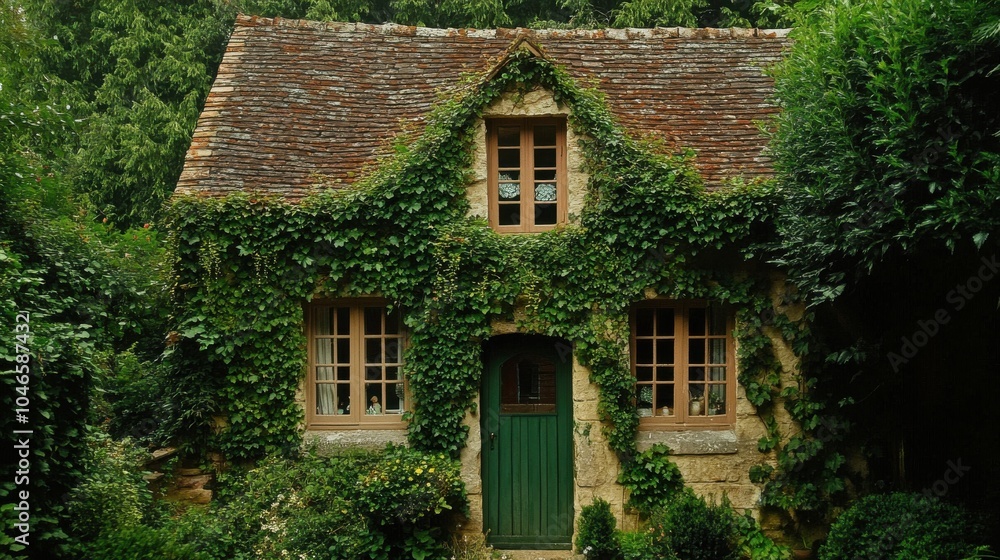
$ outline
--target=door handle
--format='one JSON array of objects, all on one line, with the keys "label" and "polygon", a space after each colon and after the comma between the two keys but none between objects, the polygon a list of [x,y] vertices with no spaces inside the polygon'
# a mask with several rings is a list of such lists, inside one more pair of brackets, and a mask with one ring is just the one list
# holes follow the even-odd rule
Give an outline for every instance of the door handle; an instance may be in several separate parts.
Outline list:
[{"label": "door handle", "polygon": [[496,437],[496,436],[495,432],[490,432],[489,436],[490,444],[490,451],[494,450],[494,444]]}]

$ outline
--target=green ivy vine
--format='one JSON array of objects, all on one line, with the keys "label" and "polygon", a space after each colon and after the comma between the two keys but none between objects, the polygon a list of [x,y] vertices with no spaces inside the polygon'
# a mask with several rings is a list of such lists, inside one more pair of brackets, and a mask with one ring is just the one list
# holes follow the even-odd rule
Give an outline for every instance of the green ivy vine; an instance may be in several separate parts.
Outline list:
[{"label": "green ivy vine", "polygon": [[[754,405],[767,406],[779,393],[777,364],[760,316],[772,309],[765,267],[749,264],[744,250],[769,235],[779,195],[769,183],[737,184],[720,191],[706,192],[687,154],[670,154],[654,144],[632,138],[618,126],[597,90],[582,87],[548,60],[515,47],[491,73],[469,79],[459,93],[437,105],[422,132],[398,138],[394,153],[355,186],[322,191],[296,204],[250,192],[215,198],[184,196],[173,199],[167,218],[174,264],[174,373],[188,429],[201,422],[204,440],[233,458],[253,458],[300,445],[303,414],[295,399],[304,371],[303,304],[313,298],[380,294],[405,310],[409,338],[405,369],[415,405],[409,414],[409,442],[420,449],[457,455],[466,443],[464,416],[473,405],[480,386],[482,341],[490,336],[493,320],[516,320],[522,332],[561,337],[573,343],[579,361],[589,367],[600,392],[599,408],[607,441],[623,463],[623,480],[636,480],[637,413],[633,403],[634,385],[628,362],[628,309],[650,289],[668,297],[718,300],[739,309],[740,379]],[[520,95],[540,86],[572,110],[569,124],[581,139],[589,181],[586,205],[576,223],[536,235],[498,235],[481,219],[469,218],[466,195],[475,127],[483,109],[509,91]],[[227,426],[216,434],[203,427],[218,412],[227,415]],[[653,454],[666,458],[666,448]]]}]

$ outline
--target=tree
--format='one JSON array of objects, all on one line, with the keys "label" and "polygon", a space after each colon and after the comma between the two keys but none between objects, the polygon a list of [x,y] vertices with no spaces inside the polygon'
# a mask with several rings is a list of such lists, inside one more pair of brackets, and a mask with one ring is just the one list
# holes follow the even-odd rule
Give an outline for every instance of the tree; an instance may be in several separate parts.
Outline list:
[{"label": "tree", "polygon": [[999,388],[995,373],[1000,361],[994,340],[1000,327],[995,307],[1000,296],[997,257],[1000,228],[1000,117],[994,101],[1000,88],[1000,4],[977,0],[839,0],[803,19],[804,25],[794,31],[794,45],[776,71],[776,93],[782,107],[771,144],[784,203],[777,221],[777,238],[769,245],[773,261],[787,271],[814,315],[813,332],[820,333],[828,351],[808,366],[810,393],[829,403],[848,403],[852,422],[865,428],[854,436],[870,452],[872,478],[917,491],[932,487],[956,457],[978,466],[979,474],[943,491],[987,510],[999,496],[984,482],[1000,474],[991,458],[1000,447],[1000,437],[979,437],[968,426],[1000,422],[993,396]]},{"label": "tree", "polygon": [[775,245],[777,260],[816,301],[830,300],[881,268],[889,267],[927,250],[955,251],[961,247],[981,247],[1000,224],[1000,117],[992,104],[1000,77],[990,72],[1000,61],[996,34],[977,33],[977,21],[997,21],[998,4],[971,0],[959,2],[908,0],[847,2],[840,0],[822,12],[816,24],[795,30],[795,46],[777,72],[776,94],[783,106],[771,144],[788,202],[779,225],[781,236]]}]

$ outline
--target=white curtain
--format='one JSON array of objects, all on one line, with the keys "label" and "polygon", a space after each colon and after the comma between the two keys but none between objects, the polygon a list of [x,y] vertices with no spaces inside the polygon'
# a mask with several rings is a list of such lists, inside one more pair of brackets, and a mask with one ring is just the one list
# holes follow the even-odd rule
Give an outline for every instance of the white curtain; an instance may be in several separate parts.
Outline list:
[{"label": "white curtain", "polygon": [[[336,384],[320,382],[334,380],[334,373],[333,360],[332,349],[333,339],[325,338],[314,339],[315,348],[316,380],[316,393],[317,407],[316,414],[321,415],[333,415],[337,412],[336,393]],[[332,309],[324,308],[318,314],[316,329],[317,334],[333,334],[331,322]]]}]

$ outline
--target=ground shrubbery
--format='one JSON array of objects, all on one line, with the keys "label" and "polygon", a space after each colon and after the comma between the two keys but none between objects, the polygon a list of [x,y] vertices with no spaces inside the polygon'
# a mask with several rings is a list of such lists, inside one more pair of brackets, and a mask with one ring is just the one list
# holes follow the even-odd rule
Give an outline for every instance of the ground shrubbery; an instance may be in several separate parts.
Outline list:
[{"label": "ground shrubbery", "polygon": [[[446,529],[452,513],[466,511],[466,498],[457,463],[442,455],[430,455],[399,446],[379,452],[351,452],[325,458],[309,452],[295,458],[267,458],[251,469],[234,470],[219,476],[217,499],[207,508],[193,507],[172,517],[149,506],[140,471],[123,457],[132,457],[123,444],[98,438],[99,444],[113,451],[95,455],[95,462],[73,505],[74,523],[80,526],[76,555],[81,558],[162,558],[184,560],[311,558],[346,559],[440,558],[448,556],[445,544],[449,536]],[[116,503],[106,489],[117,485],[128,499]],[[93,525],[86,520],[96,514],[116,522]]]},{"label": "ground shrubbery", "polygon": [[984,529],[961,508],[920,494],[895,493],[883,495],[871,495],[861,499],[839,517],[832,526],[825,544],[820,548],[819,555],[822,560],[899,558],[941,558],[956,559],[973,557],[976,553],[986,551],[981,543],[985,542]]},{"label": "ground shrubbery", "polygon": [[589,506],[583,507],[576,544],[579,551],[589,559],[612,560],[733,560],[741,559],[762,560],[776,560],[788,557],[788,549],[777,545],[764,535],[751,516],[738,514],[725,499],[720,504],[710,503],[685,488],[643,513],[647,520],[643,529],[633,532],[614,531],[615,521],[607,502],[599,499]]}]

